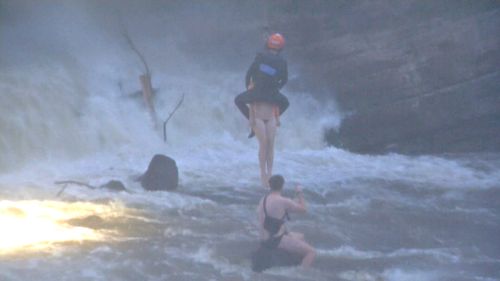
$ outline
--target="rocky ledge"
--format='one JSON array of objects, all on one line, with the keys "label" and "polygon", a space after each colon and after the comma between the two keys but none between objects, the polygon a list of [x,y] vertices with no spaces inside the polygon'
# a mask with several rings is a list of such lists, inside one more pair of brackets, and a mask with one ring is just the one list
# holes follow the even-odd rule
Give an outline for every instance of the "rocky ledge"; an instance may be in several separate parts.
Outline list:
[{"label": "rocky ledge", "polygon": [[362,153],[378,153],[395,152],[416,154],[431,153],[500,151],[500,1],[457,1],[453,0],[423,1],[419,0],[399,1],[341,1],[333,3],[326,1],[289,1],[287,5],[273,6],[274,11],[281,11],[281,16],[273,19],[272,27],[283,31],[290,39],[287,51],[292,63],[299,64],[300,78],[289,83],[291,89],[312,91],[321,99],[334,98],[345,116],[339,128],[331,128],[325,131],[325,138],[329,144]]}]

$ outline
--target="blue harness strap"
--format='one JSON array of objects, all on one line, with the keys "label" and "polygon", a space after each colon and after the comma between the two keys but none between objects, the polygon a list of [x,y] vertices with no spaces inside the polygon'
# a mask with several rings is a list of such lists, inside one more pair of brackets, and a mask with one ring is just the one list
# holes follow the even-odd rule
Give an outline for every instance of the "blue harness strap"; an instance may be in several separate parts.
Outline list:
[{"label": "blue harness strap", "polygon": [[259,66],[259,70],[263,73],[264,73],[270,76],[274,76],[277,72],[277,70],[271,66],[267,64],[261,63]]}]

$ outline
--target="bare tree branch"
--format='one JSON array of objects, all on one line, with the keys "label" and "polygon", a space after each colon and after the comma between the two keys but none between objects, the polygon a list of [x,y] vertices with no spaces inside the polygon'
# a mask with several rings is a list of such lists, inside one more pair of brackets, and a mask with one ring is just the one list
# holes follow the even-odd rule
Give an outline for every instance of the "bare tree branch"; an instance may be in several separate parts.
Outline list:
[{"label": "bare tree branch", "polygon": [[98,186],[93,186],[89,184],[82,182],[71,180],[68,180],[64,181],[56,181],[55,184],[62,185],[63,185],[62,189],[58,192],[56,196],[59,197],[70,184],[78,185],[87,187],[93,190],[105,188],[111,191],[124,191],[128,193],[133,193],[128,190],[125,187],[121,181],[113,180],[109,181],[106,183],[102,185]]},{"label": "bare tree branch", "polygon": [[134,43],[131,39],[126,28],[124,27],[123,26],[124,32],[123,30],[123,35],[128,43],[130,48],[137,54],[143,64],[145,68],[145,74],[149,77],[151,77],[151,74],[150,69],[145,58],[142,54],[137,48]]},{"label": "bare tree branch", "polygon": [[148,108],[154,127],[157,128],[158,123],[156,113],[154,106],[153,99],[154,92],[151,81],[151,72],[147,62],[144,56],[138,49],[131,38],[125,25],[121,21],[121,24],[123,31],[122,33],[126,40],[129,46],[137,55],[143,64],[146,72],[139,77],[141,83],[144,102],[145,102]]},{"label": "bare tree branch", "polygon": [[184,98],[184,94],[182,94],[182,96],[178,103],[174,109],[169,115],[167,119],[165,120],[163,124],[164,142],[168,141],[167,140],[166,130],[166,126],[168,122],[171,118],[173,115],[181,105],[183,102]]},{"label": "bare tree branch", "polygon": [[56,181],[55,184],[62,185],[63,185],[62,189],[58,192],[56,196],[59,197],[64,191],[68,185],[69,184],[73,184],[87,187],[91,189],[97,189],[98,187],[87,184],[87,183],[70,180],[66,180],[68,181]]}]

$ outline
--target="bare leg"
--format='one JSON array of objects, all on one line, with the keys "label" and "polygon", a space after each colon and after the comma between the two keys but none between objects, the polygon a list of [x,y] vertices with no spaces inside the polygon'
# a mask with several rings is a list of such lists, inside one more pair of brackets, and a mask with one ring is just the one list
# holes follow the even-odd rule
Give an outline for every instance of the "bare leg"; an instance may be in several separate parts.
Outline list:
[{"label": "bare leg", "polygon": [[268,187],[268,176],[266,167],[268,150],[267,145],[268,142],[266,134],[266,126],[263,120],[259,119],[255,119],[255,124],[253,128],[258,140],[259,144],[259,150],[258,154],[260,169],[260,174],[262,183],[264,187]]},{"label": "bare leg", "polygon": [[316,255],[315,249],[306,242],[293,235],[284,235],[278,247],[287,251],[301,255],[303,258],[300,266],[306,267],[310,267],[314,260]]},{"label": "bare leg", "polygon": [[272,174],[273,165],[274,157],[274,144],[277,127],[276,125],[276,121],[273,117],[273,119],[269,120],[266,125],[267,147],[267,155],[266,159],[267,169],[266,171],[269,176],[273,175]]},{"label": "bare leg", "polygon": [[303,233],[295,232],[290,232],[287,234],[291,235],[296,238],[300,240],[305,241],[304,236],[304,234]]}]

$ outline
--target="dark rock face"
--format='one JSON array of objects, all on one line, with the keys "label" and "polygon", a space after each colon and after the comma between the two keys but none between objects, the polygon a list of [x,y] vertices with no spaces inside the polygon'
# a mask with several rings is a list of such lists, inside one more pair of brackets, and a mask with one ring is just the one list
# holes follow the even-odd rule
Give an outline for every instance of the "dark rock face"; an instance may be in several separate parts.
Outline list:
[{"label": "dark rock face", "polygon": [[139,179],[143,188],[147,190],[154,191],[170,191],[176,189],[178,185],[178,169],[175,161],[171,158],[160,154],[156,154],[150,162],[147,170]]},{"label": "dark rock face", "polygon": [[289,38],[287,50],[291,65],[299,65],[300,77],[289,82],[290,88],[312,92],[320,99],[335,98],[341,110],[347,113],[339,129],[325,132],[328,143],[361,153],[382,153],[386,152],[421,153],[500,151],[500,2],[495,0],[473,1],[440,0],[436,1],[423,1],[419,0],[399,1],[289,1],[273,8],[281,14],[272,23],[273,29],[282,31]]},{"label": "dark rock face", "polygon": [[[231,15],[236,15],[240,24],[228,25],[226,19],[207,23],[205,16],[195,23],[190,17],[189,40],[185,40],[188,54],[208,66],[217,65],[218,69],[225,66],[235,71],[235,64],[243,74],[253,57],[255,48],[261,48],[263,31],[283,33],[288,41],[283,55],[288,58],[290,77],[285,90],[310,93],[322,101],[334,99],[345,116],[339,128],[326,130],[325,139],[330,144],[360,153],[383,153],[387,152],[426,153],[500,151],[500,35],[500,0],[407,0],[403,1],[385,0],[332,1],[314,0],[284,0],[280,1],[250,1],[246,2],[224,1],[214,9],[229,11]],[[292,103],[291,107],[300,105]]]}]

